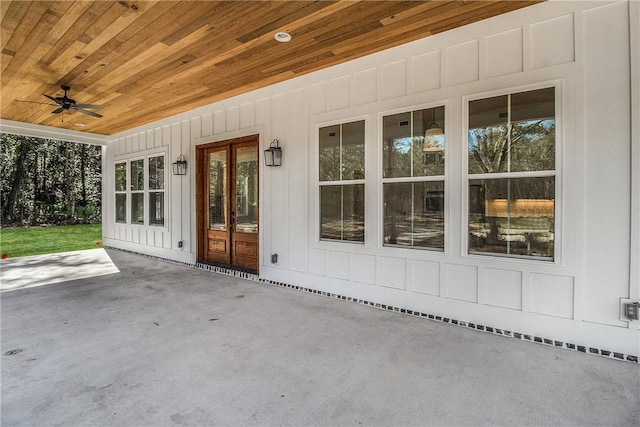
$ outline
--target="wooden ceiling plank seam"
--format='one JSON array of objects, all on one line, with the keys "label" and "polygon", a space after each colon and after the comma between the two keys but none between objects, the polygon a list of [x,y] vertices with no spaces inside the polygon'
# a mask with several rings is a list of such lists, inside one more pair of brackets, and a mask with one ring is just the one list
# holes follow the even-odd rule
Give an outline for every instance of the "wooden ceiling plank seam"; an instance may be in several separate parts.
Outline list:
[{"label": "wooden ceiling plank seam", "polygon": [[459,7],[464,5],[463,0],[440,0],[436,1],[432,0],[427,1],[419,4],[411,8],[395,14],[393,16],[387,17],[381,20],[381,24],[386,25],[397,23],[399,21],[410,22],[416,19],[418,15],[422,15],[425,13],[432,13],[436,14],[441,13],[438,9],[444,6],[450,6]]},{"label": "wooden ceiling plank seam", "polygon": [[359,27],[363,25],[369,25],[370,28],[383,28],[381,21],[386,17],[392,16],[407,9],[414,6],[414,2],[390,2],[391,6],[383,7],[389,2],[374,2],[371,4],[363,2],[364,8],[357,12],[358,20],[356,26],[352,16],[346,16],[341,20],[329,19],[338,25],[331,28],[324,26],[320,26],[321,33],[313,36],[319,42],[339,42],[350,37],[357,35],[360,31]]},{"label": "wooden ceiling plank seam", "polygon": [[[148,38],[146,34],[140,36],[140,31],[146,29],[149,33],[149,27],[145,27],[145,23],[141,23],[137,27],[139,31],[131,34],[132,37],[126,42],[131,44],[131,46],[118,40],[118,36],[122,34],[121,32],[87,58],[81,63],[77,64],[62,77],[63,80],[71,82],[77,79],[84,74],[85,65],[102,61],[103,63],[110,64],[110,68],[115,69],[119,68],[122,64],[118,62],[128,59],[127,52],[134,56],[143,51],[149,46],[152,41]],[[111,71],[107,67],[103,67],[92,76],[97,79]],[[167,10],[161,7],[162,15],[160,16],[165,16],[164,20],[167,23],[172,20],[170,16],[166,16]],[[136,22],[141,21],[137,19],[129,26],[124,30],[129,32]],[[159,2],[157,6],[163,5],[164,2]],[[162,28],[152,27],[160,31]],[[104,52],[108,53],[104,57]],[[175,6],[175,3],[171,2]]]},{"label": "wooden ceiling plank seam", "polygon": [[191,7],[181,14],[173,18],[169,32],[170,36],[163,36],[159,41],[169,46],[182,38],[195,31],[200,27],[208,24],[211,19],[212,10],[218,11],[220,6],[220,2],[216,2],[213,4],[217,7],[212,8],[208,3],[198,3],[195,7]]},{"label": "wooden ceiling plank seam", "polygon": [[3,26],[4,24],[4,19],[8,12],[13,2],[9,1],[0,1],[0,24],[1,22]]},{"label": "wooden ceiling plank seam", "polygon": [[[74,75],[73,84],[77,87],[81,88],[90,87],[95,78],[97,72],[110,65],[104,58],[99,55],[94,55],[90,52],[97,52],[101,51],[103,47],[109,43],[112,38],[110,35],[121,31],[133,22],[137,17],[131,14],[126,15],[122,15],[109,25],[100,35],[95,38],[78,53],[84,59],[81,63],[76,65],[86,69],[80,74]],[[67,73],[71,73],[72,70],[67,70]]]},{"label": "wooden ceiling plank seam", "polygon": [[[14,1],[9,4],[6,12],[1,21],[2,33],[2,40],[0,40],[0,45],[3,51],[7,50],[15,54],[19,47],[18,43],[24,38],[30,29],[26,26],[20,27],[21,22],[31,6],[31,2],[20,2]],[[9,44],[12,37],[16,37],[12,45]],[[23,34],[18,33],[21,30]],[[2,2],[4,6],[6,2]]]},{"label": "wooden ceiling plank seam", "polygon": [[0,84],[5,84],[10,80],[21,70],[25,63],[31,57],[43,38],[55,24],[59,20],[56,16],[48,11],[48,5],[44,3],[39,4],[47,9],[41,14],[34,14],[33,18],[38,18],[38,20],[22,44],[19,51],[13,56],[11,60],[2,71],[2,75],[0,79]]},{"label": "wooden ceiling plank seam", "polygon": [[518,8],[518,5],[524,2],[510,1],[507,7],[501,4],[495,3],[493,7],[482,8],[481,10],[474,13],[470,13],[462,14],[456,21],[452,18],[437,23],[437,25],[433,26],[433,34],[444,32],[456,28],[476,22],[480,20],[491,18],[497,14],[505,13]]},{"label": "wooden ceiling plank seam", "polygon": [[[301,27],[320,18],[325,14],[330,12],[336,12],[351,6],[352,2],[348,1],[341,1],[331,5],[324,9],[318,12],[315,12],[293,23],[289,24],[285,27],[277,29],[273,32],[288,30],[290,32],[295,32],[296,29]],[[246,50],[250,49],[256,45],[259,45],[267,41],[273,40],[273,35],[269,34],[265,34],[248,42],[242,44],[233,49],[231,49],[224,54],[210,59],[211,64],[203,64],[202,67],[207,67],[218,63],[237,55]]]},{"label": "wooden ceiling plank seam", "polygon": [[27,11],[23,16],[15,30],[11,35],[3,51],[12,53],[12,61],[2,65],[3,67],[2,71],[6,70],[16,57],[23,58],[28,55],[37,41],[34,40],[38,34],[33,34],[36,28],[38,23],[46,13],[48,9],[48,3],[42,2],[35,2],[31,4]]},{"label": "wooden ceiling plank seam", "polygon": [[[183,38],[181,41],[169,47],[165,46],[164,43],[158,43],[141,54],[134,57],[128,62],[122,65],[123,71],[117,71],[106,75],[102,78],[94,82],[97,95],[106,93],[114,87],[125,85],[128,79],[135,79],[144,67],[148,67],[151,64],[155,64],[162,60],[166,57],[168,52],[174,52],[183,51],[187,45],[191,43],[190,38]],[[191,38],[198,39],[205,37],[209,32],[208,28],[203,27],[190,35]]]},{"label": "wooden ceiling plank seam", "polygon": [[[364,1],[308,2],[166,2],[158,0],[137,2],[138,10],[125,7],[117,1],[105,2],[98,8],[93,1],[49,2],[49,13],[59,22],[46,33],[51,16],[43,17],[30,29],[43,39],[36,42],[32,40],[15,52],[3,51],[0,59],[15,75],[8,80],[3,72],[0,118],[74,129],[77,121],[87,125],[81,130],[109,135],[305,74],[463,25],[539,2],[535,1],[484,1],[465,2],[458,0],[368,2]],[[69,82],[72,87],[71,96],[79,102],[105,105],[105,118],[101,119],[75,114],[51,115],[52,106],[23,103],[15,100],[46,100],[41,93],[57,95],[61,81]],[[22,30],[23,41],[15,38],[26,21],[27,12],[16,22],[20,8],[10,5],[1,11],[3,43],[11,46],[5,35],[15,44],[26,43],[28,35]],[[295,37],[292,43],[279,44],[272,38],[276,31],[287,31]],[[70,27],[84,16],[94,21],[82,31]],[[54,61],[60,75],[48,74]],[[60,51],[67,61],[53,55]],[[26,60],[23,52],[30,49],[31,54]],[[55,58],[43,66],[44,58]],[[27,11],[37,5],[29,2]]]},{"label": "wooden ceiling plank seam", "polygon": [[192,55],[191,66],[198,61],[205,61],[207,57],[197,57],[191,53],[193,49],[187,49],[187,47],[191,47],[192,43],[197,41],[206,37],[209,32],[209,28],[203,27],[197,32],[184,39],[180,42],[169,47],[165,46],[155,55],[147,60],[143,67],[139,68],[137,73],[132,73],[126,76],[117,76],[114,84],[122,93],[126,93],[129,86],[142,79],[148,87],[153,87],[156,82],[165,80],[177,71],[169,69],[169,64],[179,60],[187,54]]},{"label": "wooden ceiling plank seam", "polygon": [[[266,37],[264,36],[258,39],[255,39],[240,46],[236,49],[232,49],[235,51],[240,51],[235,56],[244,55],[250,57],[254,55],[254,51],[262,56],[266,53],[264,47],[257,44],[263,41],[272,44],[271,49],[278,51],[283,51],[283,47],[272,39],[270,35]],[[199,65],[176,75],[171,79],[174,81],[176,80],[189,78],[193,75],[202,72],[203,70],[210,69],[220,62],[220,55],[216,56],[212,55],[210,59],[208,58]],[[237,61],[227,53],[223,55],[230,58],[235,62]],[[250,44],[251,48],[245,47]],[[317,16],[316,12],[313,16]],[[343,10],[340,8],[336,10]]]},{"label": "wooden ceiling plank seam", "polygon": [[108,9],[112,2],[77,2],[81,6],[86,6],[80,10],[74,11],[75,13],[63,16],[60,20],[59,26],[68,28],[59,39],[52,50],[42,60],[43,65],[49,65],[60,57],[64,56],[63,52],[67,51],[68,48],[75,43],[89,26],[93,25],[96,20],[100,17],[102,13]]},{"label": "wooden ceiling plank seam", "polygon": [[310,13],[317,13],[337,2],[334,1],[313,1],[311,2],[288,2],[290,5],[295,6],[295,9],[288,11],[278,10],[279,14],[274,17],[264,17],[268,22],[253,30],[237,38],[240,41],[244,43],[255,39],[265,35],[272,35],[276,33],[278,29],[285,27],[289,24],[297,21]]},{"label": "wooden ceiling plank seam", "polygon": [[[423,29],[430,34],[430,27],[436,23],[451,18],[455,19],[456,13],[453,12],[457,10],[460,14],[465,7],[467,13],[482,7],[481,3],[470,5],[464,5],[437,15],[433,15],[428,12],[424,13],[429,15],[410,24],[405,23],[401,21],[385,26],[380,32],[379,37],[390,41],[391,37],[398,36],[403,33],[407,33],[414,30]],[[348,52],[356,51],[367,46],[372,44],[372,40],[368,37],[358,36],[345,43],[341,43],[331,50],[337,55],[342,55]],[[390,47],[397,46],[419,38],[419,37],[412,40],[406,40],[400,43],[391,42]]]}]

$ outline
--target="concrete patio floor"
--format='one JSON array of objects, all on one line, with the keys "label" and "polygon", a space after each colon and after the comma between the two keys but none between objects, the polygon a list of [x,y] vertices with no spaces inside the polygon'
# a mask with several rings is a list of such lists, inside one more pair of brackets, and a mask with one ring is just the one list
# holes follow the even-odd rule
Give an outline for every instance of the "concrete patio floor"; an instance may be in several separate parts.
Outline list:
[{"label": "concrete patio floor", "polygon": [[5,292],[1,296],[1,422],[3,426],[64,425],[154,426],[169,425],[536,425],[640,425],[640,365],[491,335],[451,325],[205,271],[115,250],[107,250],[119,273]]}]

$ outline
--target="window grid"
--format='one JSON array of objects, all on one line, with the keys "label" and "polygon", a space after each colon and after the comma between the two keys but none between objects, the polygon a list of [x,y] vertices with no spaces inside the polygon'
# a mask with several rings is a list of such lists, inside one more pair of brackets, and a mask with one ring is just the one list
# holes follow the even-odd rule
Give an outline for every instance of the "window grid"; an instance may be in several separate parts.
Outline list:
[{"label": "window grid", "polygon": [[[115,223],[161,227],[165,226],[164,212],[166,195],[165,184],[166,179],[165,154],[154,154],[140,158],[114,162],[115,180]],[[152,174],[152,166],[156,172]]]},{"label": "window grid", "polygon": [[[383,151],[383,167],[384,173],[382,178],[383,212],[383,246],[444,251],[444,210],[445,168],[443,163],[441,174],[430,174],[428,167],[432,159],[428,157],[426,132],[434,122],[442,130],[440,152],[445,153],[445,142],[444,127],[445,106],[436,107],[393,114],[382,117]],[[396,147],[394,142],[408,138],[410,142],[408,176],[384,176],[401,174],[401,164],[394,164],[391,156]],[[395,117],[399,118],[409,113],[408,124],[410,131],[408,135],[401,133],[394,137],[387,121]],[[436,210],[429,210],[433,207],[430,198],[430,193],[438,193],[436,205]],[[421,159],[423,163],[424,175],[416,171],[416,164]],[[418,205],[416,196],[420,196],[422,206]],[[409,184],[411,185],[408,191],[400,191]],[[418,192],[416,186],[422,187],[422,194]],[[444,161],[444,157],[440,157],[436,162]],[[418,153],[424,157],[420,159],[417,158]],[[408,214],[402,207],[408,207]]]},{"label": "window grid", "polygon": [[[467,250],[469,254],[554,261],[557,244],[555,240],[556,232],[556,201],[559,190],[557,186],[557,101],[556,86],[485,98],[468,100],[468,144],[467,165],[468,199]],[[472,172],[472,130],[488,129],[497,124],[484,123],[476,117],[472,119],[471,103],[496,100],[506,96],[506,112],[499,116],[505,118],[506,170]],[[534,159],[539,162],[537,168],[526,163],[516,164],[523,159],[514,159],[512,154],[526,144],[532,147],[527,160]],[[492,187],[495,194],[503,194],[502,198],[486,196]],[[524,133],[515,139],[513,134],[524,129]],[[520,97],[520,106],[515,105],[514,96]],[[514,116],[514,108],[520,108],[519,117]],[[541,141],[548,140],[546,148]],[[477,126],[471,125],[473,119]]]},{"label": "window grid", "polygon": [[[319,129],[319,190],[320,225],[319,236],[321,240],[362,243],[364,239],[364,135],[365,124],[364,120],[323,127]],[[330,160],[331,142],[332,137],[337,137],[338,171],[333,175],[339,179],[327,179],[331,174],[332,165]],[[360,151],[355,157],[353,152],[348,153],[344,140],[349,137],[350,146],[355,146],[355,150]],[[351,134],[347,136],[345,132],[345,126],[351,127]],[[347,172],[351,172],[352,178],[345,176]],[[348,162],[346,158],[349,153],[351,156]],[[336,132],[331,132],[331,128],[336,128]],[[351,202],[348,206],[346,200]],[[363,176],[356,178],[352,176]]]}]

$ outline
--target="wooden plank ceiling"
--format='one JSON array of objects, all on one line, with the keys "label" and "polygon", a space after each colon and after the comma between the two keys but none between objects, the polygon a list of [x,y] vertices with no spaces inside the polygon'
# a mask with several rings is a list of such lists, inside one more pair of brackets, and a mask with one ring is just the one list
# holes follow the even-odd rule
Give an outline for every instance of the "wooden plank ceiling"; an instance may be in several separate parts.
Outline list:
[{"label": "wooden plank ceiling", "polygon": [[[109,135],[165,117],[411,41],[533,4],[539,1],[258,1],[5,1],[0,2],[1,34],[1,93],[0,118]],[[43,95],[62,96],[61,84],[71,86],[69,96],[81,104],[101,104],[102,119],[75,112],[51,113],[57,106]],[[289,43],[278,43],[273,36],[279,31],[289,32],[293,38]]]}]

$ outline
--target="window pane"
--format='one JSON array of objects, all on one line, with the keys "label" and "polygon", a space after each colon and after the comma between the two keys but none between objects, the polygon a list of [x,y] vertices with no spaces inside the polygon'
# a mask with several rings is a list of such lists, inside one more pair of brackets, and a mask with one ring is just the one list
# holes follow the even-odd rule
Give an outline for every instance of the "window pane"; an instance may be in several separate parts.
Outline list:
[{"label": "window pane", "polygon": [[144,193],[132,193],[131,196],[132,202],[131,209],[132,223],[136,223],[143,224],[144,222]]},{"label": "window pane", "polygon": [[152,225],[164,225],[164,192],[149,192],[149,223]]},{"label": "window pane", "polygon": [[484,173],[555,170],[555,88],[543,89],[472,101],[469,104],[469,174]]},{"label": "window pane", "polygon": [[139,160],[131,161],[130,168],[131,172],[130,177],[131,175],[131,191],[140,191],[144,190],[144,170],[143,165],[144,161],[141,159]]},{"label": "window pane", "polygon": [[320,217],[321,223],[320,238],[327,239],[364,242],[364,185],[359,184],[357,185],[333,186],[322,186],[320,189]]},{"label": "window pane", "polygon": [[444,182],[415,182],[413,183],[394,183],[384,184],[384,244],[429,248],[444,250]]},{"label": "window pane", "polygon": [[342,186],[322,186],[320,189],[320,238],[325,239],[329,239],[342,240]]},{"label": "window pane", "polygon": [[342,125],[342,180],[364,179],[365,132],[365,121],[359,121]]},{"label": "window pane", "polygon": [[226,159],[226,150],[209,153],[209,229],[214,230],[226,230],[226,207],[227,199],[226,195],[227,191],[226,170],[227,166]]},{"label": "window pane", "polygon": [[126,191],[126,163],[119,163],[115,165],[115,191]]},{"label": "window pane", "polygon": [[411,176],[412,144],[411,113],[407,112],[383,117],[383,177],[387,178],[394,177],[407,177]]},{"label": "window pane", "polygon": [[164,189],[164,156],[158,156],[149,158],[149,189],[154,190],[158,189],[159,190]]},{"label": "window pane", "polygon": [[469,252],[535,256],[553,259],[554,252],[555,184],[555,177],[544,177],[540,178],[527,178],[471,180],[469,190]]},{"label": "window pane", "polygon": [[340,125],[333,126],[325,127],[319,129],[319,181],[336,181],[340,180]]},{"label": "window pane", "polygon": [[351,241],[364,242],[364,185],[347,185],[342,186],[343,206],[343,240]]},{"label": "window pane", "polygon": [[365,121],[359,121],[345,124],[324,127],[319,130],[319,181],[336,181],[343,180],[364,179],[364,167]]},{"label": "window pane", "polygon": [[236,230],[241,232],[250,233],[258,233],[258,197],[257,152],[256,147],[237,148],[236,174]]},{"label": "window pane", "polygon": [[126,223],[126,194],[117,194],[115,195],[116,199],[116,222],[121,222]]},{"label": "window pane", "polygon": [[472,101],[469,104],[469,155],[469,174],[507,172],[508,132],[508,95]]},{"label": "window pane", "polygon": [[444,131],[444,107],[437,107],[428,109],[419,110],[383,117],[383,172],[385,178],[400,177],[425,176],[444,175],[445,138]]},{"label": "window pane", "polygon": [[555,170],[555,87],[544,89],[514,94],[511,97],[511,115],[512,127],[510,159],[510,171],[530,171]]},{"label": "window pane", "polygon": [[425,176],[444,175],[444,162],[445,146],[444,123],[444,107],[437,107],[413,112],[413,176]]}]

